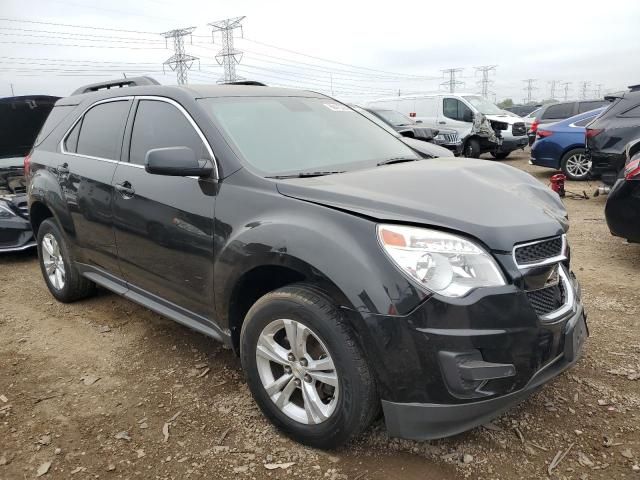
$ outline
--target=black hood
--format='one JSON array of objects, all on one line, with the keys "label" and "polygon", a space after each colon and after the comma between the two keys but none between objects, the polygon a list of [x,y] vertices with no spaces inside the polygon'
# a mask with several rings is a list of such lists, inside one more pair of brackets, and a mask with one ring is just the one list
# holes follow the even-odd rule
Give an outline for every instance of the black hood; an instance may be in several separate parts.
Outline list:
[{"label": "black hood", "polygon": [[35,95],[31,96],[9,97],[0,99],[0,144],[0,157],[25,157],[32,148],[37,135],[59,97]]},{"label": "black hood", "polygon": [[561,234],[568,228],[565,208],[558,196],[528,174],[506,165],[480,160],[447,158],[395,164],[368,169],[319,177],[285,180],[278,183],[278,189],[283,195],[349,211],[384,221],[409,223],[448,229],[478,238],[490,248],[497,251],[511,251],[513,244]]}]

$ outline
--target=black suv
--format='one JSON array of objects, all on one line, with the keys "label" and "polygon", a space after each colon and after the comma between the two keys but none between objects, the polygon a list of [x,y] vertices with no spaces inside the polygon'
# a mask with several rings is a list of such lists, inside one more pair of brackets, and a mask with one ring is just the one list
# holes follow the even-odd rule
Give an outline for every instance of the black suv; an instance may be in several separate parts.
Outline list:
[{"label": "black suv", "polygon": [[640,85],[631,86],[629,91],[606,97],[612,102],[611,106],[586,126],[586,156],[592,163],[592,171],[595,175],[599,175],[604,183],[608,185],[613,185],[624,167],[626,159],[625,150],[628,143],[633,141],[640,137]]},{"label": "black suv", "polygon": [[566,212],[559,198],[529,175],[506,165],[470,159],[424,160],[387,131],[342,103],[314,92],[256,86],[161,86],[143,78],[91,86],[57,102],[44,136],[27,161],[29,205],[44,279],[54,297],[66,303],[89,296],[97,284],[231,346],[240,356],[249,387],[261,410],[278,428],[300,442],[322,448],[336,447],[368,426],[381,406],[390,435],[421,439],[449,436],[483,423],[526,396],[577,361],[587,333],[579,286],[570,270]]}]

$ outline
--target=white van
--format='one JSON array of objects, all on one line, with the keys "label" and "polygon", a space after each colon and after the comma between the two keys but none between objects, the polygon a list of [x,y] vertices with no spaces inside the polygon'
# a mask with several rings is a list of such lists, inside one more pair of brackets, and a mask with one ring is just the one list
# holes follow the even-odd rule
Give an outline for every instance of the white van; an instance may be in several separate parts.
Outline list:
[{"label": "white van", "polygon": [[383,98],[370,102],[366,106],[374,108],[385,108],[399,111],[428,127],[435,128],[450,128],[456,130],[464,142],[464,155],[470,157],[478,157],[481,153],[490,152],[494,158],[502,159],[507,157],[510,152],[528,145],[525,123],[521,118],[508,115],[494,104],[476,94],[458,94],[436,93]]}]

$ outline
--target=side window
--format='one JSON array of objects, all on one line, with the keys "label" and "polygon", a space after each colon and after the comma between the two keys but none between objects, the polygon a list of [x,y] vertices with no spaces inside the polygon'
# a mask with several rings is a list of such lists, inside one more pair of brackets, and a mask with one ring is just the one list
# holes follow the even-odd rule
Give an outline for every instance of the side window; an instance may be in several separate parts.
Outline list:
[{"label": "side window", "polygon": [[123,100],[99,104],[90,109],[83,118],[77,143],[77,153],[112,160],[119,160],[124,128],[131,101]]},{"label": "side window", "polygon": [[605,101],[587,101],[585,102],[580,102],[579,104],[578,113],[582,113],[599,108],[606,105],[609,102]]},{"label": "side window", "polygon": [[77,153],[77,147],[80,129],[82,123],[82,119],[80,119],[71,131],[67,136],[64,142],[64,149],[68,152],[73,153]]},{"label": "side window", "polygon": [[573,115],[574,103],[564,103],[560,104],[556,104],[548,106],[546,110],[542,115],[541,119],[563,119],[568,118]]},{"label": "side window", "polygon": [[637,106],[632,108],[626,111],[619,115],[619,117],[636,118],[640,118],[640,105]]},{"label": "side window", "polygon": [[455,120],[464,121],[469,121],[472,117],[472,113],[469,107],[459,100],[454,98],[443,98],[443,112],[444,116]]},{"label": "side window", "polygon": [[209,158],[206,148],[199,135],[184,115],[174,106],[166,102],[151,100],[141,100],[138,105],[132,133],[129,162],[136,164],[144,165],[146,154],[150,149],[172,147],[190,147],[200,159]]}]

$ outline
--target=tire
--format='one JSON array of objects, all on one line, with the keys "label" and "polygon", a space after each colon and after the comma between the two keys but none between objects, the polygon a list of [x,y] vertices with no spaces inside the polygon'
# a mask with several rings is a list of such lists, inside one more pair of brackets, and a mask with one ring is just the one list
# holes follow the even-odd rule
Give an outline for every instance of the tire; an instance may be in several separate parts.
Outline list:
[{"label": "tire", "polygon": [[473,138],[467,141],[464,148],[464,156],[468,158],[479,158],[481,153],[479,139]]},{"label": "tire", "polygon": [[579,181],[588,180],[591,176],[591,162],[586,159],[585,150],[581,148],[577,148],[569,151],[564,154],[561,160],[560,165],[562,171],[570,180]]},{"label": "tire", "polygon": [[[309,446],[322,449],[333,449],[343,444],[369,426],[379,409],[379,402],[372,373],[350,330],[337,307],[327,295],[311,286],[303,284],[294,284],[266,294],[253,305],[247,314],[241,330],[240,346],[241,360],[253,397],[264,414],[277,428],[296,441]],[[305,338],[302,350],[288,348],[288,331],[298,338]],[[267,392],[266,386],[275,384],[274,380],[282,382],[279,387]],[[296,361],[282,360],[295,352]],[[321,407],[313,409],[319,402],[311,402],[311,398],[320,399]],[[264,351],[277,352],[275,360]],[[283,394],[285,399],[280,407],[276,404]],[[315,379],[319,377],[335,386]],[[308,370],[299,370],[306,365]]]},{"label": "tire", "polygon": [[491,152],[491,156],[495,159],[500,160],[506,159],[509,155],[512,152],[508,151],[506,152]]},{"label": "tire", "polygon": [[42,222],[38,230],[37,241],[37,247],[40,267],[44,280],[52,295],[61,302],[67,303],[91,296],[95,291],[95,284],[89,280],[80,275],[71,257],[65,238],[54,219],[50,218]]}]

